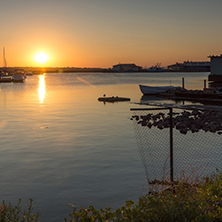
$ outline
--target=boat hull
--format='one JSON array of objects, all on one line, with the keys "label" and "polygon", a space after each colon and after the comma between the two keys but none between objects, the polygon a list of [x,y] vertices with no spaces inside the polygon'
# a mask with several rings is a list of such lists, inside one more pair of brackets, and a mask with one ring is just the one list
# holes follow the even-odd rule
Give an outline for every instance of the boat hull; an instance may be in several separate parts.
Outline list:
[{"label": "boat hull", "polygon": [[14,79],[10,76],[3,76],[1,77],[0,78],[0,82],[12,82],[13,80]]},{"label": "boat hull", "polygon": [[26,77],[24,74],[18,73],[20,74],[14,74],[13,77],[13,82],[16,83],[20,83],[25,81]]},{"label": "boat hull", "polygon": [[141,92],[145,95],[154,95],[160,93],[165,92],[169,90],[171,90],[177,87],[171,86],[153,86],[139,85]]},{"label": "boat hull", "polygon": [[22,83],[26,80],[24,79],[15,80],[14,78],[13,82],[16,83]]}]

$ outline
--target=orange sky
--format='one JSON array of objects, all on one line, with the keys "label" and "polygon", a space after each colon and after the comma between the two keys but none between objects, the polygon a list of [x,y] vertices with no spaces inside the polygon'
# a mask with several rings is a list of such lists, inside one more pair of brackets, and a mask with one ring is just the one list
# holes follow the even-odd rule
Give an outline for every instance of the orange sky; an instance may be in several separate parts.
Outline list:
[{"label": "orange sky", "polygon": [[[118,63],[136,63],[137,65],[149,67],[158,63],[160,63],[165,66],[178,62],[182,62],[186,60],[199,61],[208,61],[207,56],[211,54],[221,54],[222,36],[222,30],[220,29],[222,18],[221,12],[222,5],[222,1],[212,0],[189,0],[185,1],[175,0],[140,0],[136,1],[132,0],[114,0],[110,1],[98,0],[41,0],[37,1],[23,0],[18,1],[14,0],[2,2],[0,9],[1,31],[0,39],[1,47],[6,49],[6,58],[9,66],[40,66],[33,58],[35,54],[40,51],[46,52],[51,59],[43,66],[62,67],[95,67],[108,68]],[[3,66],[3,57],[0,53],[0,66]]]}]

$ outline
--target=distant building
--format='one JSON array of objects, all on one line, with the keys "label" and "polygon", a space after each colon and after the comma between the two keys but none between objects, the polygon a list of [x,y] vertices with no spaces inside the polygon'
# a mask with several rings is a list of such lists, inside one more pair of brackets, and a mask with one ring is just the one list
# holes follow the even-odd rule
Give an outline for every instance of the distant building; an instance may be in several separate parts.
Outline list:
[{"label": "distant building", "polygon": [[211,68],[210,62],[206,61],[200,62],[184,61],[183,63],[178,63],[171,65],[168,66],[168,71],[187,72],[210,72],[210,66]]},{"label": "distant building", "polygon": [[131,64],[121,64],[113,65],[112,71],[113,69],[113,71],[122,72],[137,72],[142,70],[142,67],[140,66],[138,66],[133,63]]}]

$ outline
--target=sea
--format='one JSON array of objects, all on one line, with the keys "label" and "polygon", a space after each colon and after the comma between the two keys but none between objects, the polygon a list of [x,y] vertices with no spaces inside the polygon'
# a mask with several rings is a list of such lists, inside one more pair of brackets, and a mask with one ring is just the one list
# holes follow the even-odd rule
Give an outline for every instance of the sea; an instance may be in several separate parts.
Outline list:
[{"label": "sea", "polygon": [[[192,73],[162,72],[160,73],[46,73],[42,75],[27,76],[25,83],[0,83],[0,199],[16,204],[21,197],[23,208],[27,207],[30,197],[34,200],[34,212],[40,212],[40,222],[60,222],[72,212],[73,205],[78,208],[92,205],[97,209],[110,207],[114,210],[122,206],[128,200],[138,200],[148,187],[144,168],[138,150],[138,146],[135,136],[135,131],[131,119],[132,113],[131,108],[149,107],[149,105],[141,105],[142,94],[139,89],[139,84],[154,86],[161,86],[166,85],[181,86],[183,77],[186,89],[204,89],[204,80],[208,79],[209,73]],[[129,97],[131,101],[125,102],[109,103],[99,102],[98,98],[104,95],[109,96]]]}]

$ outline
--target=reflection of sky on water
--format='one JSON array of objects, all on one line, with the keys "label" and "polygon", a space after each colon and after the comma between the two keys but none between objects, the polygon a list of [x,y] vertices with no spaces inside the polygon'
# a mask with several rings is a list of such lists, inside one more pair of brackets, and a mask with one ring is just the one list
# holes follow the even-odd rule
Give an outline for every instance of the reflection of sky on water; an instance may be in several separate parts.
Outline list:
[{"label": "reflection of sky on water", "polygon": [[[19,84],[7,83],[1,84],[0,103],[2,120],[1,118],[0,138],[1,144],[0,157],[2,170],[0,184],[2,192],[2,199],[16,201],[20,198],[27,201],[31,196],[35,202],[35,208],[40,210],[42,221],[62,221],[64,216],[70,214],[69,202],[85,207],[96,202],[96,208],[107,207],[119,207],[125,202],[126,198],[137,200],[141,193],[141,187],[147,184],[146,177],[140,157],[132,123],[129,119],[133,114],[129,108],[149,107],[139,105],[142,94],[137,83],[158,85],[166,83],[167,78],[174,84],[181,84],[181,77],[185,75],[185,84],[190,87],[187,82],[198,79],[204,79],[205,75],[190,74],[189,78],[183,73],[171,73],[162,73],[158,83],[156,75],[143,73],[105,74],[85,74],[70,73],[64,74],[54,73],[47,73],[43,76],[28,76],[25,83]],[[220,166],[222,152],[220,148],[221,141],[219,135],[202,132],[194,134],[188,132],[185,136],[175,131],[174,136],[175,174],[183,169],[189,169],[188,163],[199,172],[199,166],[203,166],[204,172],[209,173],[205,170],[208,165],[210,171],[213,167]],[[160,168],[166,159],[159,151],[167,152],[169,147],[169,129],[159,130],[154,128],[150,131],[143,128],[146,132],[140,139],[147,139],[157,160],[153,158],[149,170],[160,170],[156,173],[162,172]],[[104,94],[111,96],[127,97],[132,98],[130,102],[109,103],[105,105],[97,100]],[[79,76],[86,81],[94,85],[94,87],[79,81]],[[155,98],[149,98],[148,102],[155,102]],[[163,98],[158,103],[166,103]],[[47,211],[43,209],[51,209],[51,213]],[[202,87],[201,81],[198,88]],[[44,104],[44,110],[40,106]],[[167,161],[165,167],[169,166]]]},{"label": "reflection of sky on water", "polygon": [[41,76],[40,74],[39,79],[38,93],[39,97],[39,102],[42,103],[44,102],[45,94],[46,93],[45,86],[45,78],[42,74]]}]

